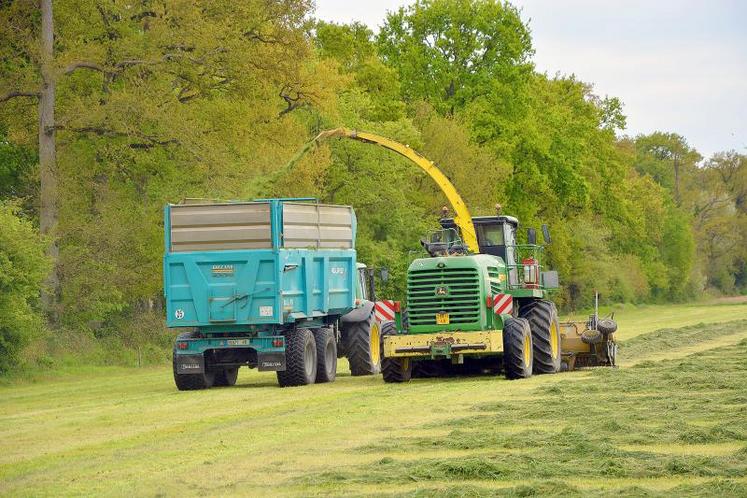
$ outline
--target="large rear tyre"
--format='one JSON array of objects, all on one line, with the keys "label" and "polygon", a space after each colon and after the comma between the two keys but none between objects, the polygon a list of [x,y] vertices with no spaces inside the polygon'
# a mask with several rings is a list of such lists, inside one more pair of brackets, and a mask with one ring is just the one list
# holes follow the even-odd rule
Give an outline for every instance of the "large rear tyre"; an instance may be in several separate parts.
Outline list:
[{"label": "large rear tyre", "polygon": [[523,318],[510,318],[504,323],[503,336],[503,341],[504,351],[503,355],[504,363],[504,370],[506,378],[511,380],[531,377],[533,369],[533,359],[532,336],[529,324],[527,320]]},{"label": "large rear tyre", "polygon": [[380,332],[380,325],[375,319],[373,308],[369,317],[361,321],[346,324],[342,331],[343,348],[348,359],[352,376],[372,375],[379,373],[381,367]]},{"label": "large rear tyre", "polygon": [[533,350],[533,374],[539,374],[558,373],[561,369],[561,345],[560,330],[556,307],[552,302],[544,300],[537,300],[524,305],[520,308],[520,317],[526,319],[529,323],[532,336]]},{"label": "large rear tyre", "polygon": [[172,362],[173,375],[176,387],[179,391],[207,389],[213,386],[215,378],[215,372],[205,372],[198,374],[181,374],[177,373],[177,363],[176,342],[182,340],[194,338],[195,332],[187,332],[179,335],[176,339],[173,351]]},{"label": "large rear tyre", "polygon": [[233,386],[236,384],[239,368],[240,367],[231,367],[216,372],[213,386]]},{"label": "large rear tyre", "polygon": [[314,383],[317,375],[317,353],[316,344],[312,332],[308,329],[298,329],[285,332],[286,356],[286,371],[277,371],[277,376],[278,382],[281,387],[286,387],[306,385]]},{"label": "large rear tyre", "polygon": [[316,345],[317,357],[317,366],[316,383],[321,383],[332,382],[336,379],[337,359],[337,349],[335,337],[332,329],[326,328],[321,328],[315,331],[314,337]]},{"label": "large rear tyre", "polygon": [[[381,361],[381,369],[384,381],[388,383],[398,383],[409,382],[412,377],[413,363],[410,358],[388,358],[384,357]],[[385,322],[381,331],[381,342],[383,346],[383,339],[388,335],[396,335],[396,327],[394,322]]]}]

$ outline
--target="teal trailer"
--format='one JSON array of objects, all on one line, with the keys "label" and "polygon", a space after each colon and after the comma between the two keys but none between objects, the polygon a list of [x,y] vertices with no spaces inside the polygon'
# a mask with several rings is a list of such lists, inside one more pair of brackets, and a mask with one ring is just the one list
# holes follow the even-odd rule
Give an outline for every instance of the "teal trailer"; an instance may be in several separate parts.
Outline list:
[{"label": "teal trailer", "polygon": [[352,207],[322,204],[310,199],[269,199],[249,202],[197,202],[167,205],[164,210],[165,222],[164,289],[168,327],[185,329],[175,341],[173,366],[175,382],[179,389],[196,389],[235,384],[239,366],[257,367],[260,371],[275,371],[281,386],[300,385],[334,380],[341,318],[349,313],[366,314],[362,307],[355,249],[356,218]]}]

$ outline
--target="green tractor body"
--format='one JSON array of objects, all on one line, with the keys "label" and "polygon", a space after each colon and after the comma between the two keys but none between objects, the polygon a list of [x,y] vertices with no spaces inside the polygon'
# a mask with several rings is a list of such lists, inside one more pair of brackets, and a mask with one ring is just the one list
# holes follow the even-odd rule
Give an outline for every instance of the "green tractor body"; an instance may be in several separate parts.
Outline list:
[{"label": "green tractor body", "polygon": [[427,361],[458,371],[471,363],[482,369],[503,370],[509,378],[525,377],[534,373],[548,373],[560,370],[560,338],[556,307],[546,298],[549,291],[557,287],[557,273],[542,271],[542,246],[535,244],[516,244],[517,219],[507,216],[473,217],[480,248],[480,254],[469,254],[461,244],[452,219],[441,219],[442,230],[424,244],[431,257],[415,259],[407,269],[407,308],[392,324],[385,324],[382,331],[384,359],[382,365],[385,380],[396,382],[409,379],[413,372],[433,370]]}]

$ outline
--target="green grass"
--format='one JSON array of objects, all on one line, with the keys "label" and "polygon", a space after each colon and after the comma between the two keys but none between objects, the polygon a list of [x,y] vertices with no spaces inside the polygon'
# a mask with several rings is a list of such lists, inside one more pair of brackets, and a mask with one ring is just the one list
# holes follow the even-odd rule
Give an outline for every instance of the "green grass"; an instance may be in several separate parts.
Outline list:
[{"label": "green grass", "polygon": [[[168,368],[98,368],[62,372],[60,378],[0,387],[0,495],[24,496],[67,495],[239,495],[590,496],[747,496],[747,308],[744,304],[694,307],[650,307],[631,318],[620,312],[623,369],[601,368],[511,382],[495,376],[416,380],[407,385],[385,385],[380,377],[354,378],[341,374],[334,384],[288,389],[276,388],[274,375],[243,370],[237,387],[180,393],[174,389]],[[665,330],[651,329],[650,320],[659,324],[668,315],[672,325]]]}]

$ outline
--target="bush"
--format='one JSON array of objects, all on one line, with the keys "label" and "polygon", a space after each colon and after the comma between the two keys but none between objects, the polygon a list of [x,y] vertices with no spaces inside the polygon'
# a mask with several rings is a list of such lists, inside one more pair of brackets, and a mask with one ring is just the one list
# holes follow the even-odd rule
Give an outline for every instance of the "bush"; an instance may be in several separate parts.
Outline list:
[{"label": "bush", "polygon": [[39,290],[50,268],[50,263],[44,252],[45,242],[31,223],[18,215],[17,211],[13,206],[0,202],[0,374],[5,374],[19,364],[21,352],[35,334],[42,330],[43,323],[39,309]]}]

